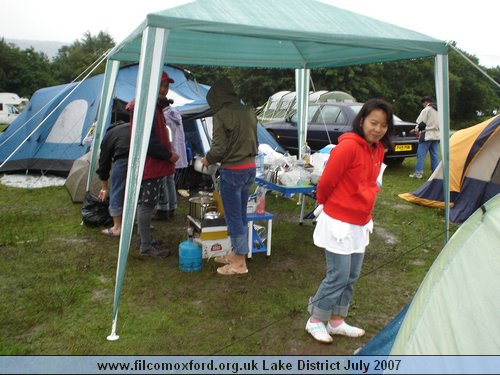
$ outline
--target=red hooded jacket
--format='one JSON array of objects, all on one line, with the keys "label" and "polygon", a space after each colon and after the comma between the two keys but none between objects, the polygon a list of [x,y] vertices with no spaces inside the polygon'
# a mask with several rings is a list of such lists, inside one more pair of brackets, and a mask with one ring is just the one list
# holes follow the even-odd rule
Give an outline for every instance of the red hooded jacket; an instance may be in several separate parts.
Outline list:
[{"label": "red hooded jacket", "polygon": [[317,186],[316,196],[318,203],[325,205],[322,210],[331,217],[344,222],[357,225],[366,225],[370,220],[379,188],[376,181],[380,171],[384,156],[384,148],[381,143],[377,143],[373,147],[360,136],[354,133],[345,133],[339,139],[338,145],[332,149],[330,156]]},{"label": "red hooded jacket", "polygon": [[[162,110],[169,103],[165,101],[165,106],[162,106],[163,101],[160,101],[156,106],[152,129],[146,158],[142,180],[146,180],[171,175],[175,173],[175,162],[170,162],[172,148]],[[135,106],[135,100],[133,100],[127,104],[126,109],[130,111],[130,120],[131,130],[133,127],[133,113]]]}]

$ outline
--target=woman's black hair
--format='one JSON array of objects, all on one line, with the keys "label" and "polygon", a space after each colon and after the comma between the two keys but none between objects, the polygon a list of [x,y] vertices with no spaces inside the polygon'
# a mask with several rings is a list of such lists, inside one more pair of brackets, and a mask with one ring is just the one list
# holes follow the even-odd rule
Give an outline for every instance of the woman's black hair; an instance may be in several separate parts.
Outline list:
[{"label": "woman's black hair", "polygon": [[364,138],[363,126],[362,126],[364,118],[366,118],[373,110],[378,109],[382,110],[386,114],[387,118],[388,128],[386,134],[382,138],[380,142],[388,149],[392,148],[392,144],[391,137],[394,130],[393,110],[389,103],[382,99],[373,98],[366,101],[361,109],[358,113],[353,122],[353,132]]}]

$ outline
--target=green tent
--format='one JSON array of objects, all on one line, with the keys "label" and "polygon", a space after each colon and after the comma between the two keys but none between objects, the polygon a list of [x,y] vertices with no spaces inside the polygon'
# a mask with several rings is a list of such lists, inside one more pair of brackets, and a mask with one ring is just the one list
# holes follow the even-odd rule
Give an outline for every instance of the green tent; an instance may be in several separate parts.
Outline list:
[{"label": "green tent", "polygon": [[391,351],[391,355],[500,355],[500,325],[498,321],[500,306],[500,195],[496,195],[474,212],[451,238],[431,267],[416,293],[404,318]]},{"label": "green tent", "polygon": [[448,48],[445,42],[399,27],[313,0],[199,0],[181,6],[147,15],[143,23],[109,53],[93,151],[94,159],[98,154],[98,148],[102,135],[102,129],[109,110],[117,73],[121,62],[139,62],[138,82],[132,139],[123,218],[123,227],[119,251],[112,333],[108,339],[117,339],[116,328],[119,300],[132,232],[137,201],[163,63],[243,67],[282,68],[295,68],[300,145],[305,141],[310,69],[324,67],[336,67],[435,56],[436,96],[444,131],[442,141],[443,157],[446,176],[449,125],[448,74]]},{"label": "green tent", "polygon": [[[500,229],[500,194],[497,194],[476,209],[458,229],[444,247],[430,268],[412,300],[374,337],[355,354],[361,356],[385,356],[390,355],[417,356],[422,355],[443,356],[480,356],[475,363],[471,363],[474,373],[490,373],[483,357],[500,355],[500,325],[498,319],[500,308]],[[433,365],[433,373],[467,373],[467,369],[461,372],[460,362],[454,357],[453,363],[455,369],[450,368],[451,362],[437,358]],[[411,373],[413,362],[403,370],[399,369],[403,373]]]}]

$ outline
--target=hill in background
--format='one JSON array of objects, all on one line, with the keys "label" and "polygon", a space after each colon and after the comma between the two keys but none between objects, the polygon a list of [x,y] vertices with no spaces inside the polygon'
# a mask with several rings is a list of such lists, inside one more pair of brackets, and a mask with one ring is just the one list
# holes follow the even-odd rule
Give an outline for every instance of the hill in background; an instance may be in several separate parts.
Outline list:
[{"label": "hill in background", "polygon": [[36,51],[45,53],[50,60],[57,55],[59,48],[60,48],[68,43],[53,41],[23,40],[25,39],[9,39],[5,38],[5,42],[14,44],[22,50],[27,49],[31,47]]}]

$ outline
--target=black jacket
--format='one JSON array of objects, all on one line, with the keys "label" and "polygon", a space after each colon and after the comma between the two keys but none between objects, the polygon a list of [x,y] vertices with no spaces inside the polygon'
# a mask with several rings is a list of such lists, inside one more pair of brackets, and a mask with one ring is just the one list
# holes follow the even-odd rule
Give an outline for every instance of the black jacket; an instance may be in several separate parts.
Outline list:
[{"label": "black jacket", "polygon": [[100,179],[100,180],[105,181],[109,179],[112,162],[119,159],[128,159],[131,135],[130,123],[119,122],[110,125],[102,141],[101,146],[99,160],[99,166],[96,172]]}]

